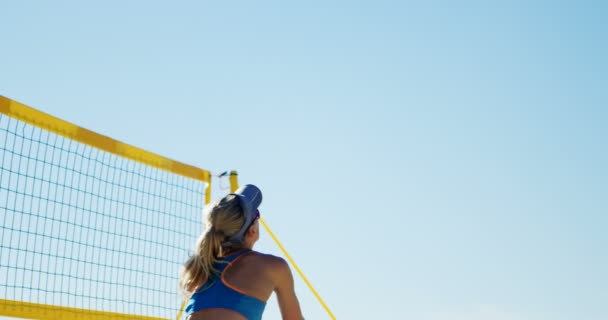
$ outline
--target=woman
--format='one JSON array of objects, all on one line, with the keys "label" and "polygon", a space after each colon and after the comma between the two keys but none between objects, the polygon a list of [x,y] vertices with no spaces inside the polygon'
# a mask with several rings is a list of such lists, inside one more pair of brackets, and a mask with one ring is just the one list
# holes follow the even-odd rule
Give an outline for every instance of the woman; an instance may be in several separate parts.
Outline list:
[{"label": "woman", "polygon": [[253,251],[252,248],[259,238],[259,206],[262,200],[262,193],[255,185],[245,185],[234,193],[226,196],[210,208],[206,216],[206,230],[196,244],[195,252],[185,264],[180,281],[180,286],[189,300],[185,310],[189,320],[207,320],[211,319],[234,320],[257,320],[261,319],[267,301],[273,292],[276,294],[283,320],[299,320],[303,319],[294,288],[293,276],[287,263],[281,258]]}]

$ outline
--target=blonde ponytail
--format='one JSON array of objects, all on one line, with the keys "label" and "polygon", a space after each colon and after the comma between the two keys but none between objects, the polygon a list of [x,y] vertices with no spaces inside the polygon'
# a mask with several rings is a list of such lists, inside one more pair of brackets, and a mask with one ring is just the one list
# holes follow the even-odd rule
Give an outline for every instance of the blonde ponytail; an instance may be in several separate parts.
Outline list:
[{"label": "blonde ponytail", "polygon": [[213,265],[220,262],[219,257],[225,254],[222,248],[222,243],[229,237],[237,233],[245,222],[244,213],[236,197],[229,195],[213,206],[206,216],[207,216],[205,232],[201,235],[197,241],[194,254],[187,260],[182,271],[179,286],[185,296],[190,296],[212,276],[219,276],[219,272]]}]

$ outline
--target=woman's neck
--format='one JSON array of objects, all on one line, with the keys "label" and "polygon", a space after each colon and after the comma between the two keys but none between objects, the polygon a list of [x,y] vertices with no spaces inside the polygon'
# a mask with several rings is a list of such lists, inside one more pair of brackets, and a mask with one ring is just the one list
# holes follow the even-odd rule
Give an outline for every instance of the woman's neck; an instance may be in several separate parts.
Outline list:
[{"label": "woman's neck", "polygon": [[222,251],[222,256],[228,256],[245,250],[249,250],[253,249],[250,247],[244,246],[240,248],[234,248],[223,250]]}]

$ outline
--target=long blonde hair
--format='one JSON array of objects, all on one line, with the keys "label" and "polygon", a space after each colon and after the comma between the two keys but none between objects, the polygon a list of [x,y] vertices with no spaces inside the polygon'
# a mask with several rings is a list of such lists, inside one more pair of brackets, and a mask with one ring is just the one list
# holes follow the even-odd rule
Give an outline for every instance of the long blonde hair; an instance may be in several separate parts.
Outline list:
[{"label": "long blonde hair", "polygon": [[233,195],[228,195],[212,206],[207,208],[206,221],[205,223],[206,227],[205,232],[200,236],[196,244],[194,253],[185,263],[182,272],[179,284],[180,288],[185,296],[190,296],[200,285],[204,284],[211,275],[218,275],[218,271],[213,265],[219,261],[218,257],[225,254],[222,244],[227,238],[237,233],[243,226],[245,222],[245,217],[244,212],[237,197]]}]

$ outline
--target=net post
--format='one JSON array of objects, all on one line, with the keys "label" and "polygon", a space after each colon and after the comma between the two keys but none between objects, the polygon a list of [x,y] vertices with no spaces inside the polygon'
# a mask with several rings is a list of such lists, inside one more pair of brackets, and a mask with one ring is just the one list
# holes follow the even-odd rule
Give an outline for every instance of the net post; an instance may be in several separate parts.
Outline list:
[{"label": "net post", "polygon": [[209,204],[211,202],[211,198],[212,180],[209,174],[206,179],[205,198],[205,204]]},{"label": "net post", "polygon": [[232,170],[229,175],[230,186],[230,190],[231,192],[235,192],[239,187],[238,182],[238,175],[237,171],[233,170]]}]

